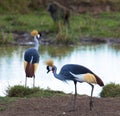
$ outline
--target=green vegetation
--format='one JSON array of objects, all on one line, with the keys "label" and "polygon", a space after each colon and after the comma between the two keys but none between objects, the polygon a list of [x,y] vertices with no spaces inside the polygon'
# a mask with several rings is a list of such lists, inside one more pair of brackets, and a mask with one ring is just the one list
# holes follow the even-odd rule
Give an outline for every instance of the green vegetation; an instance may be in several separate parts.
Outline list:
[{"label": "green vegetation", "polygon": [[11,107],[11,103],[17,100],[17,98],[13,97],[12,98],[8,97],[0,97],[0,111],[4,111],[6,108]]},{"label": "green vegetation", "polygon": [[[47,32],[49,35],[49,37],[52,36],[51,39],[53,38],[54,39],[50,41],[54,41],[57,43],[62,43],[66,44],[73,43],[78,43],[81,37],[82,38],[86,37],[93,38],[116,38],[120,39],[120,30],[119,25],[120,27],[120,21],[118,21],[120,18],[120,13],[115,10],[115,12],[102,12],[98,14],[94,15],[93,14],[89,12],[84,14],[76,14],[75,12],[71,14],[70,21],[70,27],[68,27],[64,26],[61,22],[56,23],[55,25],[53,21],[50,16],[50,15],[47,10],[47,5],[49,0],[44,1],[42,0],[34,0],[36,1],[30,0],[24,1],[17,0],[17,3],[15,0],[11,0],[11,2],[8,0],[5,1],[0,1],[0,6],[1,4],[0,11],[0,44],[9,43],[13,41],[14,41],[11,33],[10,35],[9,36],[5,36],[6,32],[12,33],[13,32],[17,31],[18,32],[20,31],[29,32],[34,29],[36,29],[42,32]],[[102,4],[103,3],[107,3],[108,0],[99,0],[96,1],[92,0],[91,3],[94,4],[98,3]],[[119,6],[119,0],[115,1],[113,0],[109,0],[111,2]],[[68,1],[72,4],[73,1]],[[81,2],[79,1],[74,1],[75,2]],[[116,8],[118,7],[113,7]]]},{"label": "green vegetation", "polygon": [[[117,20],[120,19],[120,14],[119,12],[109,13],[102,13],[97,16],[93,16],[92,14],[88,13],[87,14],[75,15],[75,14],[71,16],[70,21],[70,27],[68,28],[61,24],[57,30],[56,27],[49,14],[45,11],[41,11],[41,13],[37,12],[33,12],[28,14],[21,15],[21,14],[12,15],[14,14],[5,14],[0,17],[0,38],[4,38],[3,40],[0,40],[0,43],[5,43],[6,39],[5,38],[5,36],[3,36],[3,33],[17,31],[17,32],[22,31],[30,32],[31,30],[36,29],[42,32],[43,31],[49,32],[50,34],[53,33],[53,35],[56,39],[56,42],[59,43],[59,42],[64,43],[77,43],[82,37],[97,38],[120,38],[120,30],[119,25],[120,27],[120,22]],[[14,39],[10,39],[11,42]],[[12,36],[9,37],[12,38]],[[2,37],[1,36],[2,34]]]},{"label": "green vegetation", "polygon": [[5,34],[4,32],[1,32],[0,35],[1,40],[0,38],[0,44],[4,44],[13,42],[13,37],[12,33]]},{"label": "green vegetation", "polygon": [[43,90],[45,89],[41,89],[38,87],[32,88],[26,87],[19,85],[14,85],[16,86],[8,87],[8,89],[6,91],[6,95],[9,97],[48,97],[56,95],[60,95],[65,94],[63,92],[59,91],[53,91],[49,89]]},{"label": "green vegetation", "polygon": [[111,83],[106,85],[103,87],[102,93],[101,91],[100,95],[102,97],[120,97],[120,84]]}]

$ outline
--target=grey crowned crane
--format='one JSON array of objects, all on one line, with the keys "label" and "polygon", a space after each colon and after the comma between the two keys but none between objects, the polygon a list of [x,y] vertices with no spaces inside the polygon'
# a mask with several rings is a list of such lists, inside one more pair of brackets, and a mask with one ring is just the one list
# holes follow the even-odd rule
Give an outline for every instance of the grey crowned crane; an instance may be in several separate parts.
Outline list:
[{"label": "grey crowned crane", "polygon": [[57,67],[54,65],[52,60],[48,60],[47,62],[46,60],[47,68],[47,72],[48,74],[51,70],[52,71],[54,76],[58,79],[65,82],[68,80],[70,80],[74,82],[75,88],[74,100],[73,109],[73,110],[77,109],[75,107],[76,102],[77,90],[77,82],[85,82],[87,83],[92,87],[90,100],[89,104],[90,106],[90,110],[92,110],[93,104],[93,99],[92,94],[93,96],[94,85],[91,83],[98,84],[100,86],[104,86],[104,84],[102,80],[94,73],[89,69],[83,66],[75,64],[67,64],[62,67],[58,75],[56,72],[57,71]]},{"label": "grey crowned crane", "polygon": [[24,67],[26,76],[25,81],[25,88],[27,84],[27,77],[28,77],[32,78],[33,76],[33,88],[35,85],[35,73],[38,67],[39,61],[39,51],[38,53],[39,45],[39,41],[37,40],[41,37],[41,33],[40,35],[37,30],[33,30],[31,33],[31,34],[34,38],[34,42],[35,46],[33,48],[29,48],[25,51],[24,56]]}]

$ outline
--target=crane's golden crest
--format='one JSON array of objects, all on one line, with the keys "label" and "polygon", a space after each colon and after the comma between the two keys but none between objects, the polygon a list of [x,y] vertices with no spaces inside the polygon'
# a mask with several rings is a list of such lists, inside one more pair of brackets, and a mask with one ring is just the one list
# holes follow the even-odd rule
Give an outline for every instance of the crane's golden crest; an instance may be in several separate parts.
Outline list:
[{"label": "crane's golden crest", "polygon": [[38,35],[38,31],[37,30],[33,30],[31,33],[32,36],[34,36]]},{"label": "crane's golden crest", "polygon": [[53,66],[54,64],[53,60],[48,60],[45,62],[47,66]]}]

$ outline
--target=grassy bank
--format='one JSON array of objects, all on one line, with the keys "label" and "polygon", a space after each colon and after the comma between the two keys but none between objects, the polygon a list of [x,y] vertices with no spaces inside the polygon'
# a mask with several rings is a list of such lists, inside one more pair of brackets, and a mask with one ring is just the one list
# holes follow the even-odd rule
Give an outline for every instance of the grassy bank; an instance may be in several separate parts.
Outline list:
[{"label": "grassy bank", "polygon": [[32,98],[35,97],[39,98],[46,97],[58,96],[62,96],[66,94],[65,93],[61,91],[54,91],[49,89],[49,88],[45,90],[38,87],[33,88],[25,87],[20,85],[17,85],[13,86],[9,86],[6,91],[6,96],[4,97],[0,97],[0,111],[3,111],[10,107],[12,107],[12,106],[11,104],[17,100],[21,98],[26,98],[24,99],[28,98]]},{"label": "grassy bank", "polygon": [[[77,43],[80,39],[85,37],[94,38],[115,38],[119,39],[120,37],[120,32],[119,34],[120,28],[119,29],[120,23],[119,21],[120,17],[120,13],[118,12],[103,12],[99,14],[95,15],[91,14],[93,13],[78,14],[74,14],[72,13],[70,20],[70,26],[69,28],[65,26],[59,22],[56,24],[53,22],[49,14],[46,10],[41,9],[37,11],[36,11],[26,14],[18,14],[20,13],[14,14],[8,14],[10,13],[2,14],[0,17],[0,38],[4,38],[4,42],[6,38],[5,38],[4,34],[5,32],[9,32],[9,33],[17,31],[18,32],[29,32],[34,29],[36,29],[42,32],[46,32],[49,36],[48,37],[52,36],[51,35],[55,37],[53,38],[57,38],[56,41],[57,43],[61,42],[62,43]],[[10,38],[10,41],[14,40]]]}]

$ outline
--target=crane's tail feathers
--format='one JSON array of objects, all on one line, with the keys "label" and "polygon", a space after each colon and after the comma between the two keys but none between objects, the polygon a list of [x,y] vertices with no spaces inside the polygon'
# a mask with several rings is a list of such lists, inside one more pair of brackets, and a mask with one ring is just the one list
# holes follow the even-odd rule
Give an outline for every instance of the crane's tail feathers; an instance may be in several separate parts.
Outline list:
[{"label": "crane's tail feathers", "polygon": [[27,63],[25,70],[26,76],[27,77],[33,77],[34,75],[34,65],[31,63]]},{"label": "crane's tail feathers", "polygon": [[34,76],[36,71],[38,67],[38,63],[34,63],[34,64],[26,62],[25,60],[24,63],[24,67],[26,75],[26,77],[33,77]]},{"label": "crane's tail feathers", "polygon": [[89,83],[93,83],[97,84],[101,86],[104,86],[104,83],[103,82],[97,75],[89,73],[86,73],[84,76],[84,80]]},{"label": "crane's tail feathers", "polygon": [[94,74],[96,78],[97,84],[101,85],[99,86],[104,86],[104,84],[102,80],[96,75]]}]

